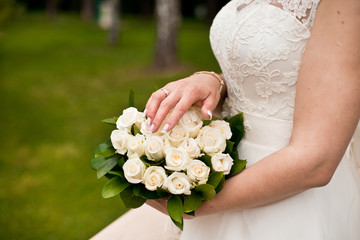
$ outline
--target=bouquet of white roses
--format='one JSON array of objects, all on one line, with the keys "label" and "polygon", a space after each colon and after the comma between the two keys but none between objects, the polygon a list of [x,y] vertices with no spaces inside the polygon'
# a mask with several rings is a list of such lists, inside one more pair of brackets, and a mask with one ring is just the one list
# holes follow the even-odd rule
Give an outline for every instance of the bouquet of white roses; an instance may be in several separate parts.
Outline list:
[{"label": "bouquet of white roses", "polygon": [[229,119],[219,120],[204,120],[199,109],[195,107],[191,107],[171,131],[164,133],[159,132],[153,133],[149,132],[144,114],[132,106],[123,111],[121,116],[103,120],[103,122],[116,125],[116,129],[111,132],[110,139],[97,147],[91,161],[92,168],[97,171],[97,178],[105,176],[110,179],[102,189],[102,197],[107,198],[119,195],[126,207],[131,208],[138,208],[148,199],[155,199],[168,197],[167,207],[169,215],[178,228],[183,229],[183,213],[193,215],[195,210],[200,206],[203,200],[208,200],[214,197],[223,187],[226,179],[238,173],[245,168],[246,161],[238,159],[237,146],[244,134],[243,117],[241,113]]}]

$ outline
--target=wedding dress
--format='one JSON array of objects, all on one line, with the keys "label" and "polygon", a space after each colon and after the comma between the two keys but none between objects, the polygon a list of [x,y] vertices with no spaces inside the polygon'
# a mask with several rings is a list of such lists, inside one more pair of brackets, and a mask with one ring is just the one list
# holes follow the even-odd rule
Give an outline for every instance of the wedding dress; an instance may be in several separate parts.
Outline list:
[{"label": "wedding dress", "polygon": [[[291,135],[297,76],[305,47],[310,36],[312,24],[319,0],[259,0],[231,0],[218,14],[214,20],[210,33],[211,46],[220,65],[227,84],[226,115],[233,115],[239,112],[244,112],[246,131],[245,138],[239,145],[240,158],[248,160],[248,166],[287,145]],[[181,240],[213,240],[232,240],[236,239],[247,240],[341,240],[360,240],[360,180],[354,162],[355,155],[360,153],[359,138],[353,139],[329,184],[323,187],[308,190],[302,193],[270,205],[239,211],[232,211],[186,220]],[[359,134],[359,126],[356,134]]]},{"label": "wedding dress", "polygon": [[[228,116],[243,112],[245,121],[246,133],[238,148],[241,159],[246,159],[249,167],[266,156],[280,149],[288,144],[291,132],[297,78],[303,53],[310,35],[319,0],[232,0],[220,11],[214,20],[210,33],[210,39],[212,47],[226,80],[228,96],[224,105],[224,115]],[[181,235],[182,240],[309,240],[360,240],[360,179],[355,166],[355,158],[360,159],[360,131],[359,126],[348,148],[330,183],[324,187],[312,189],[273,204],[245,210],[232,211],[186,220],[184,224],[184,230]],[[139,209],[130,211],[92,239],[161,239],[164,227],[168,226],[165,239],[177,239],[179,234],[171,229],[169,217],[162,214],[145,205]]]}]

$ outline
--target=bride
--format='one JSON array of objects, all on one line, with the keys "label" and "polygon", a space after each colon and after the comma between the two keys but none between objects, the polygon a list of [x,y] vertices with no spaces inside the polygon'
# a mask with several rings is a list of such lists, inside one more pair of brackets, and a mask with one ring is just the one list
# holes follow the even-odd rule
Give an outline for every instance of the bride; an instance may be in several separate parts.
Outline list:
[{"label": "bride", "polygon": [[[360,141],[358,124],[360,115],[360,1],[351,0],[231,0],[218,14],[211,27],[210,38],[212,47],[223,73],[219,75],[212,72],[199,72],[189,77],[170,83],[152,94],[146,105],[146,114],[151,131],[169,131],[192,104],[200,105],[203,115],[209,119],[217,106],[223,106],[223,115],[230,116],[243,111],[246,125],[245,139],[239,145],[239,157],[248,161],[247,169],[227,181],[223,190],[212,199],[203,203],[193,219],[185,220],[181,239],[219,239],[223,240],[244,239],[248,240],[331,239],[360,239],[360,180],[354,161],[360,159]],[[166,214],[166,199],[146,201],[148,205]],[[129,221],[133,212],[120,219],[123,224],[136,224]],[[159,128],[170,109],[174,109],[161,130]]]}]

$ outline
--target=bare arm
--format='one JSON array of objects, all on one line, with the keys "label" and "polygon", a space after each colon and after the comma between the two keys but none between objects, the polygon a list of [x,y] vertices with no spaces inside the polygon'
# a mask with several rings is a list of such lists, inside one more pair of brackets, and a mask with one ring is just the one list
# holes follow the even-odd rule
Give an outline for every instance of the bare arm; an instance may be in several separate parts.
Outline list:
[{"label": "bare arm", "polygon": [[[205,202],[196,212],[197,216],[219,212],[232,209],[242,209],[259,206],[274,202],[314,187],[326,185],[330,180],[344,153],[359,120],[360,114],[360,30],[360,2],[356,0],[323,0],[319,6],[312,33],[303,58],[298,81],[295,107],[293,132],[289,145],[273,154],[266,157],[236,176],[228,180],[223,190],[211,200]],[[159,210],[165,210],[161,207],[156,206]]]}]

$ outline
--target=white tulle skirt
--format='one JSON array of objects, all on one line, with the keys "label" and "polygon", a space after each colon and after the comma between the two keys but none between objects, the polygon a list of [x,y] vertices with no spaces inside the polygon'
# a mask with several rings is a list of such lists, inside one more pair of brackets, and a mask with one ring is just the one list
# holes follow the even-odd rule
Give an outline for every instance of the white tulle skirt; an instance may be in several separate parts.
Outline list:
[{"label": "white tulle skirt", "polygon": [[[356,150],[354,140],[349,146],[330,183],[323,187],[311,189],[281,201],[266,206],[243,210],[226,212],[203,217],[198,217],[191,220],[185,220],[184,230],[181,236],[181,240],[232,240],[236,239],[247,240],[345,240],[360,240],[360,178],[354,160]],[[247,126],[249,130],[246,134],[246,138],[240,143],[238,149],[241,158],[248,160],[248,165],[252,165],[259,160],[284,146],[288,142],[292,126],[290,122],[259,118],[247,115],[245,119],[251,124]]]}]

